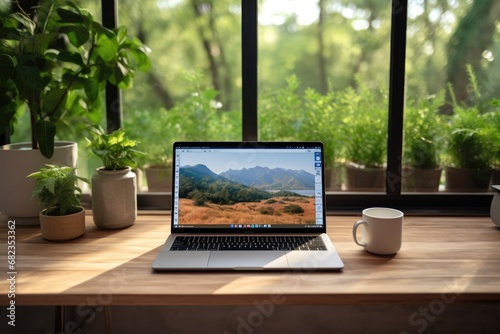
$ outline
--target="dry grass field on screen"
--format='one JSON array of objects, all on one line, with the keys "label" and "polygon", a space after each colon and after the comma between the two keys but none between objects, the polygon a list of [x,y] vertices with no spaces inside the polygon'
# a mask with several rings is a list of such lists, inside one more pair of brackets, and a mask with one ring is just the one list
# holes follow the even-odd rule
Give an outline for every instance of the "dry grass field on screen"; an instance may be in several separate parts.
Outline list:
[{"label": "dry grass field on screen", "polygon": [[180,225],[184,224],[188,225],[195,224],[211,224],[215,225],[244,224],[315,224],[315,206],[313,198],[303,197],[274,197],[258,202],[246,202],[229,205],[219,205],[207,202],[201,206],[196,206],[192,200],[184,198],[180,199],[179,222]]}]

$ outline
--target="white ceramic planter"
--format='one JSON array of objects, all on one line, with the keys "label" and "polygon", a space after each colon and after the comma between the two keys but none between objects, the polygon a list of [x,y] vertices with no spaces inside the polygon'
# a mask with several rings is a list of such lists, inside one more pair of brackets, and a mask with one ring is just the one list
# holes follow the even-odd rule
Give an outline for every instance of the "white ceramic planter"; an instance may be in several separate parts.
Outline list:
[{"label": "white ceramic planter", "polygon": [[123,228],[134,224],[137,214],[137,195],[136,174],[130,168],[112,171],[101,168],[96,169],[96,173],[92,178],[92,209],[94,222],[98,227],[106,229],[112,229]]},{"label": "white ceramic planter", "polygon": [[31,150],[31,143],[23,143],[0,146],[0,212],[5,215],[9,216],[9,219],[15,220],[17,225],[38,225],[41,208],[36,198],[32,198],[32,192],[35,186],[36,182],[33,178],[28,179],[27,175],[37,171],[46,164],[52,164],[68,166],[76,168],[77,164],[78,152],[77,142],[57,142],[54,151],[53,157],[50,159],[45,158],[38,150]]}]

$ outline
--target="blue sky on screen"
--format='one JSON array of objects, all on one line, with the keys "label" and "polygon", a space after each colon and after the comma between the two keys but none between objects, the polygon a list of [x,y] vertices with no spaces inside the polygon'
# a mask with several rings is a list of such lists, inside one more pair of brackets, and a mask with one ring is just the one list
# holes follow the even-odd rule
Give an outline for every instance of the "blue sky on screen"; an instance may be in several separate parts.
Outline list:
[{"label": "blue sky on screen", "polygon": [[188,166],[192,166],[203,163],[215,173],[219,174],[230,169],[236,170],[240,170],[244,168],[251,168],[258,166],[272,168],[282,168],[294,170],[303,170],[313,174],[315,165],[314,157],[314,153],[310,152],[298,153],[260,153],[256,155],[254,151],[243,153],[220,153],[216,152],[206,153],[182,153],[179,163],[181,167]]}]

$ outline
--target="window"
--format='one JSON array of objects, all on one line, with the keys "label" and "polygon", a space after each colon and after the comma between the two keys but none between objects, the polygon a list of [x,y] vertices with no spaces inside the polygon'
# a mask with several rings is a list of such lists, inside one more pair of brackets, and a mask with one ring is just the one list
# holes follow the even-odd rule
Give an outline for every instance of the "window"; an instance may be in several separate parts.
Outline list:
[{"label": "window", "polygon": [[173,141],[200,141],[207,140],[218,141],[241,140],[241,7],[238,1],[201,1],[197,0],[179,1],[124,1],[119,2],[120,25],[126,25],[130,33],[139,37],[151,50],[152,67],[148,74],[138,73],[132,90],[123,90],[123,124],[129,135],[140,142],[142,150],[147,153],[140,165],[145,174],[140,180],[140,190],[151,192],[171,192],[171,150]]},{"label": "window", "polygon": [[[127,26],[129,33],[142,39],[151,49],[152,71],[147,74],[137,73],[134,89],[121,92],[121,97],[108,99],[108,123],[122,125],[130,135],[142,142],[150,160],[141,162],[145,166],[168,165],[171,143],[176,140],[321,140],[325,143],[331,178],[328,182],[326,210],[337,213],[373,206],[392,206],[408,211],[452,213],[458,212],[487,213],[492,197],[489,186],[495,176],[489,175],[487,189],[472,191],[448,187],[448,172],[439,173],[437,189],[415,188],[413,167],[458,165],[448,147],[455,111],[473,105],[489,125],[488,134],[479,143],[491,143],[489,167],[500,165],[498,100],[500,87],[493,74],[499,72],[498,50],[500,46],[499,10],[494,1],[427,1],[263,0],[177,0],[143,1],[119,0],[101,3],[104,17],[112,25],[117,2],[119,25]],[[156,188],[143,176],[139,205],[164,208],[169,205],[168,184]],[[362,167],[383,171],[383,177],[376,188],[371,188],[358,177],[349,182],[350,173]],[[122,103],[122,114],[109,111],[116,108],[116,101]],[[165,181],[168,177],[168,171],[158,176]],[[92,170],[92,158],[88,158],[88,170]],[[376,180],[372,175],[367,183]]]},{"label": "window", "polygon": [[388,107],[391,12],[389,1],[361,1],[356,3],[325,1],[308,2],[302,1],[287,1],[267,0],[259,8],[259,138],[265,140],[321,140],[325,146],[326,185],[328,191],[385,192]]},{"label": "window", "polygon": [[500,86],[492,75],[498,67],[498,61],[494,59],[498,49],[499,28],[498,23],[499,12],[492,2],[470,1],[409,1],[407,40],[407,89],[406,94],[403,184],[403,191],[454,192],[487,192],[493,179],[491,167],[498,164],[498,147],[499,113],[497,101]]}]

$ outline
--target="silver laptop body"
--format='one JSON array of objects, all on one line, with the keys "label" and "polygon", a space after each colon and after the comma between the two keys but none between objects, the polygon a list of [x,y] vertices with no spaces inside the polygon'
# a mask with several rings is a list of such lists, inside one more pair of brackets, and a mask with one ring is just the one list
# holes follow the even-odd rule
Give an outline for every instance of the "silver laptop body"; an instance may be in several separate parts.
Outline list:
[{"label": "silver laptop body", "polygon": [[344,266],[326,232],[323,143],[319,142],[176,142],[173,146],[173,175],[171,233],[151,266],[156,271],[179,270],[301,270],[339,270]]}]

